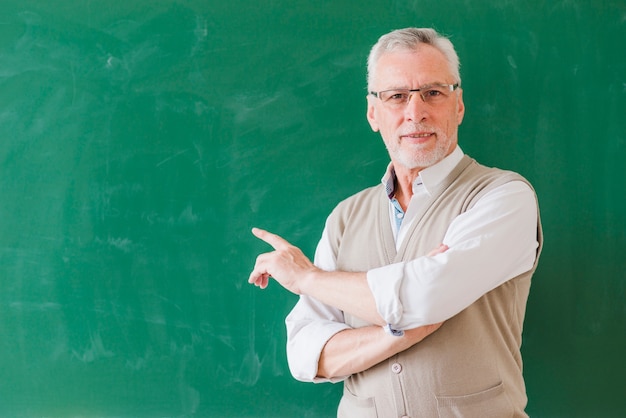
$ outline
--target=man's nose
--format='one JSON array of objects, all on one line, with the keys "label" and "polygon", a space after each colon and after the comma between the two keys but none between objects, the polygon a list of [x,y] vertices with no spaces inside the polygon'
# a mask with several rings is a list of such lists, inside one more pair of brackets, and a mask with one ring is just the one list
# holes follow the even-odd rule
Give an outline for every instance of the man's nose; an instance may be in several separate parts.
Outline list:
[{"label": "man's nose", "polygon": [[410,120],[423,120],[428,114],[428,106],[421,95],[419,91],[415,92],[410,92],[405,108],[405,113],[406,117]]}]

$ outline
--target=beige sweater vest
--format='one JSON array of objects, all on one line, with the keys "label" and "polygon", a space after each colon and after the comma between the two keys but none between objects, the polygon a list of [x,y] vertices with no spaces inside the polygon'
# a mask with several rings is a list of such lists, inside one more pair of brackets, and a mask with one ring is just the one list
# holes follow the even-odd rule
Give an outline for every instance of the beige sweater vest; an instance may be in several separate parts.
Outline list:
[{"label": "beige sweater vest", "polygon": [[[448,321],[436,332],[411,348],[363,372],[353,375],[346,380],[338,414],[339,418],[396,417],[525,417],[526,396],[520,351],[523,322],[532,273],[536,267],[542,243],[541,225],[537,225],[539,248],[533,269],[510,280],[485,295]],[[449,225],[454,218],[472,207],[482,195],[500,185],[515,180],[527,181],[517,174],[483,166],[465,156],[445,180],[438,190],[433,191],[431,199],[421,210],[397,253],[387,211],[389,202],[382,185],[365,190],[340,203],[329,218],[328,229],[339,271],[363,271],[422,256],[440,244]],[[346,314],[346,323],[354,328],[369,325],[358,318]]]}]

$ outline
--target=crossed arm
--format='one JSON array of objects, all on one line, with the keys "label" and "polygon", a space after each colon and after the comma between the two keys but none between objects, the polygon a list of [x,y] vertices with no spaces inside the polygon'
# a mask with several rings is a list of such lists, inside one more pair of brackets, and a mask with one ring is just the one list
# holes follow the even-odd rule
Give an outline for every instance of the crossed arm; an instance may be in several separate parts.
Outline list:
[{"label": "crossed arm", "polygon": [[326,378],[334,378],[342,376],[346,376],[363,371],[389,358],[398,353],[407,349],[421,341],[440,327],[443,323],[439,323],[404,331],[404,335],[400,337],[390,336],[379,326],[371,326],[344,330],[336,334],[326,343],[319,359],[317,377]]},{"label": "crossed arm", "polygon": [[[267,286],[270,276],[293,293],[310,296],[324,304],[367,321],[376,326],[340,331],[328,340],[316,365],[319,378],[345,376],[362,370],[418,342],[436,330],[438,326],[428,326],[406,331],[413,326],[439,322],[455,315],[487,292],[533,267],[540,249],[540,228],[535,194],[525,182],[514,181],[498,187],[483,196],[473,208],[455,218],[449,227],[443,240],[452,247],[449,251],[444,245],[427,255],[439,257],[421,257],[399,265],[400,271],[392,265],[365,273],[345,273],[319,270],[295,247],[276,235],[257,229],[253,231],[256,236],[272,245],[275,251],[260,256],[248,281],[263,288]],[[400,312],[395,311],[388,283],[395,282],[401,285],[400,302],[407,301]],[[391,322],[405,331],[405,337],[388,337],[379,326]],[[305,363],[297,365],[303,380],[310,380],[313,372]],[[435,258],[446,258],[445,263],[435,262]],[[377,303],[383,314],[386,320],[378,313]],[[302,339],[301,344],[307,345],[308,341]],[[412,294],[412,299],[401,299]]]},{"label": "crossed arm", "polygon": [[[318,364],[317,377],[330,378],[349,375],[365,370],[382,361],[414,345],[438,329],[442,324],[429,325],[405,331],[404,336],[398,337],[388,335],[382,328],[386,323],[377,311],[375,301],[368,284],[365,272],[353,273],[336,271],[330,272],[324,271],[315,266],[300,250],[279,236],[260,229],[254,228],[252,232],[255,236],[271,245],[275,251],[259,255],[248,282],[263,289],[267,287],[271,277],[282,286],[293,293],[312,297],[325,304],[375,324],[371,326],[340,331],[327,342],[322,351]],[[447,247],[443,245],[430,252],[429,256],[446,251]]]}]

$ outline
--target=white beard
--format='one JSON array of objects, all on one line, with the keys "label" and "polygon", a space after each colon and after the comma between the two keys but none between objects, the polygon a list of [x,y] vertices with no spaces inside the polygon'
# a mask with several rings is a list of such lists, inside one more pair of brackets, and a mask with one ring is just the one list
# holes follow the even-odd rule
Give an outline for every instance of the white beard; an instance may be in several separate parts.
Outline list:
[{"label": "white beard", "polygon": [[[437,163],[446,157],[450,150],[452,140],[439,130],[434,130],[436,140],[434,149],[424,149],[422,145],[407,146],[402,144],[400,139],[391,144],[385,143],[391,159],[409,169],[422,168],[427,168]],[[434,131],[431,129],[415,129],[412,131],[418,131],[422,130],[429,131]]]}]

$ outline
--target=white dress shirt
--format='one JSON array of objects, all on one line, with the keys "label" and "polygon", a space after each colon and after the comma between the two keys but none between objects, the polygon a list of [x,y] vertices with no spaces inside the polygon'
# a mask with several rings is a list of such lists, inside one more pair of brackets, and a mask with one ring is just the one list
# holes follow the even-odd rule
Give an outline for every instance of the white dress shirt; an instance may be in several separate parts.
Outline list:
[{"label": "white dress shirt", "polygon": [[[380,315],[394,329],[409,329],[445,321],[462,311],[486,293],[514,277],[531,269],[536,256],[537,243],[537,206],[534,192],[525,182],[515,181],[500,186],[485,194],[471,209],[455,218],[448,228],[443,241],[449,248],[446,252],[430,257],[423,257],[378,268],[367,272],[367,280]],[[344,324],[343,312],[307,296],[302,296],[286,319],[288,341],[287,352],[291,372],[297,380],[318,382],[343,380],[348,376],[335,379],[321,379],[316,377],[319,357],[326,342],[336,333],[350,327]],[[413,186],[413,196],[398,228],[397,212],[390,198],[389,213],[397,248],[399,248],[420,206],[463,157],[463,151],[457,146],[454,152],[437,164],[421,171]],[[331,248],[325,228],[317,248],[314,261],[319,268],[329,271],[336,271],[336,257]],[[391,164],[382,182],[388,186],[394,174]]]}]

